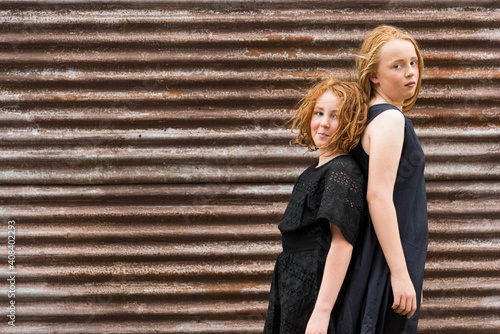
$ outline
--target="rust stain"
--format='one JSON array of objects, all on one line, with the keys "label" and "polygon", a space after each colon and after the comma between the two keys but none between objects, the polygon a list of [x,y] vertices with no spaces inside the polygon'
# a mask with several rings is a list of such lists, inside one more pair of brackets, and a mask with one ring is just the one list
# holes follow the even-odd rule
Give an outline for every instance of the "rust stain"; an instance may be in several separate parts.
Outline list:
[{"label": "rust stain", "polygon": [[263,51],[265,50],[254,48],[252,48],[247,51],[246,55],[250,57],[259,57],[266,52]]},{"label": "rust stain", "polygon": [[57,101],[77,101],[79,100],[81,96],[80,95],[70,94],[68,95],[57,95],[53,96],[52,100]]}]

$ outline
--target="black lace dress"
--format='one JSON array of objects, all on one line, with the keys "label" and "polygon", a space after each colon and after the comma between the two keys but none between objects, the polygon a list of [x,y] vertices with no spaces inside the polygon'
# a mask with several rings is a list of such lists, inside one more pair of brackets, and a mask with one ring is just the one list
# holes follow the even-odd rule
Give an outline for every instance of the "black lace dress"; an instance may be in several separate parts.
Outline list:
[{"label": "black lace dress", "polygon": [[[315,164],[306,169],[297,180],[294,186],[291,198],[278,227],[282,233],[283,251],[277,258],[272,279],[268,311],[263,333],[303,334],[315,305],[322,279],[327,255],[330,246],[331,236],[329,222],[339,227],[346,240],[354,245],[357,235],[360,222],[366,214],[366,207],[364,195],[364,180],[360,169],[349,155],[341,155],[319,167]],[[331,317],[328,333],[334,333],[333,317]],[[334,307],[340,307],[340,296]]]}]

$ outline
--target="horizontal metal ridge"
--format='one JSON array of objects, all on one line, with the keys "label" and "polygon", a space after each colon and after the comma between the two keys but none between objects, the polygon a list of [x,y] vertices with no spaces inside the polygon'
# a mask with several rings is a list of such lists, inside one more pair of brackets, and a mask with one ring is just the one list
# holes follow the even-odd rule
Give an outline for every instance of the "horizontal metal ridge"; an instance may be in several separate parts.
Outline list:
[{"label": "horizontal metal ridge", "polygon": [[[58,203],[42,205],[31,206],[27,205],[3,204],[3,213],[26,219],[34,219],[38,216],[48,219],[66,216],[74,218],[85,216],[104,219],[109,218],[134,217],[141,217],[145,219],[149,217],[163,217],[167,220],[182,216],[186,217],[195,216],[203,217],[215,216],[219,218],[232,217],[237,213],[242,217],[257,214],[257,216],[282,214],[286,206],[285,194],[279,198],[268,202],[265,198],[260,201],[246,203],[245,199],[241,202],[237,203],[229,201],[217,205],[217,201],[203,201],[203,196],[172,203],[162,203],[154,200],[150,203],[115,203],[105,207],[97,201],[76,205],[72,202],[62,206]],[[481,206],[476,205],[478,200],[468,200],[448,201],[450,200],[435,200],[429,201],[429,216],[432,217],[452,219],[468,217],[483,218],[482,214],[495,215],[500,210],[495,199],[487,199],[481,200]],[[193,205],[193,200],[198,200],[198,205]]]},{"label": "horizontal metal ridge", "polygon": [[[233,260],[229,257],[221,261],[200,262],[195,259],[176,261],[156,261],[139,259],[141,262],[125,261],[112,261],[104,265],[100,263],[91,262],[82,266],[79,262],[67,261],[65,265],[60,263],[19,264],[17,270],[18,276],[23,278],[23,282],[68,282],[86,282],[90,280],[96,284],[100,282],[117,282],[124,280],[168,281],[175,280],[191,281],[204,280],[257,279],[271,278],[277,253],[265,260],[254,259],[246,260],[237,258]],[[430,260],[426,263],[425,274],[426,279],[443,278],[454,278],[497,277],[500,269],[500,261],[496,259],[485,259],[451,260],[439,258]],[[1,277],[7,277],[4,270]]]},{"label": "horizontal metal ridge", "polygon": [[500,238],[500,220],[494,218],[492,219],[482,219],[478,217],[473,218],[472,216],[469,218],[454,218],[456,219],[449,218],[433,219],[429,221],[429,229],[430,237],[435,240],[442,239],[461,239],[468,238],[472,239],[485,238]]},{"label": "horizontal metal ridge", "polygon": [[477,182],[469,182],[465,181],[461,182],[434,182],[430,181],[426,183],[426,191],[428,200],[442,199],[446,199],[450,201],[462,200],[469,199],[473,200],[490,199],[496,199],[500,191],[500,183],[496,181]]},{"label": "horizontal metal ridge", "polygon": [[[478,296],[487,297],[493,297],[498,296],[500,299],[500,279],[497,277],[479,277],[469,278],[465,277],[463,278],[436,278],[424,280],[423,291],[424,289],[424,303],[431,300],[439,301],[443,298],[457,298]],[[500,309],[500,303],[498,306]]]},{"label": "horizontal metal ridge", "polygon": [[[44,323],[24,323],[22,327],[16,328],[16,334],[44,334],[48,332],[63,331],[68,334],[80,334],[85,333],[92,334],[100,332],[111,332],[119,334],[135,334],[139,331],[145,334],[161,334],[262,334],[264,319],[262,312],[240,316],[235,320],[217,320],[213,319],[200,322],[196,320],[174,321],[159,320],[155,321],[136,321],[124,320],[100,322],[91,317],[81,322],[72,322],[67,324],[55,323],[50,324]],[[421,319],[419,323],[419,333],[431,333],[460,334],[468,334],[472,332],[479,332],[485,334],[498,334],[498,319],[494,316],[487,317],[481,316],[468,316],[466,317],[452,317],[440,319]]]},{"label": "horizontal metal ridge", "polygon": [[[112,322],[108,321],[104,322],[96,321],[91,317],[86,321],[69,323],[65,325],[60,323],[24,323],[22,327],[16,328],[16,334],[44,334],[48,332],[63,331],[68,334],[80,334],[85,333],[92,334],[100,332],[112,332],[118,334],[135,334],[139,331],[145,334],[155,333],[160,334],[261,334],[263,329],[264,317],[261,312],[237,317],[237,320],[217,320],[213,319],[200,322],[196,320],[180,321],[173,322],[164,320],[150,321],[139,321],[121,320]],[[498,319],[494,316],[487,317],[481,316],[468,316],[466,317],[454,317],[439,319],[421,319],[419,323],[419,333],[432,333],[459,334],[468,334],[472,332],[479,332],[485,334],[498,334]]]},{"label": "horizontal metal ridge", "polygon": [[[219,261],[239,259],[248,261],[259,260],[274,260],[281,250],[281,243],[277,241],[249,241],[183,242],[176,243],[170,242],[164,242],[159,238],[153,239],[128,242],[101,244],[92,243],[81,245],[73,245],[65,243],[57,244],[41,244],[34,246],[19,246],[16,252],[16,257],[20,263],[29,261],[30,264],[51,264],[60,263],[61,265],[76,264],[80,265],[96,263],[130,262],[149,261],[165,261],[200,260],[204,258],[203,262],[210,263]],[[484,254],[488,254],[488,249],[484,249]],[[474,247],[469,247],[470,251]]]},{"label": "horizontal metal ridge", "polygon": [[[242,279],[237,281],[215,282],[145,282],[135,281],[129,282],[124,280],[120,282],[102,283],[97,286],[90,284],[81,284],[33,283],[19,289],[15,294],[23,298],[23,303],[27,305],[32,302],[43,300],[76,301],[83,301],[100,296],[102,300],[107,300],[117,302],[130,300],[141,301],[147,301],[154,297],[157,301],[162,300],[182,302],[189,300],[241,300],[242,296],[261,301],[267,301],[271,281],[267,278],[260,281],[256,280],[246,281]],[[124,290],[129,291],[126,295],[122,294]]]},{"label": "horizontal metal ridge", "polygon": [[[0,82],[21,85],[27,89],[42,84],[46,87],[52,87],[56,89],[67,84],[76,84],[87,85],[91,83],[95,85],[101,83],[116,85],[128,84],[148,87],[144,80],[152,80],[149,84],[152,91],[157,87],[170,84],[178,86],[182,84],[193,84],[208,83],[212,84],[223,83],[233,83],[246,84],[255,83],[272,84],[276,87],[283,84],[303,85],[317,78],[333,76],[344,77],[349,77],[351,68],[340,68],[335,63],[335,58],[328,59],[329,67],[305,71],[294,68],[263,68],[263,66],[248,68],[238,69],[238,68],[223,70],[206,68],[180,69],[172,68],[142,69],[138,68],[121,71],[115,68],[101,69],[74,68],[65,70],[32,68],[21,71],[11,68],[0,71]],[[467,80],[471,84],[476,83],[484,85],[485,81],[492,82],[500,82],[500,72],[494,67],[476,67],[471,69],[465,68],[439,69],[430,68],[425,70],[423,77],[423,85],[422,92],[426,91],[427,84],[463,84],[463,80]],[[88,63],[80,66],[89,67]],[[353,57],[349,62],[355,61]]]},{"label": "horizontal metal ridge", "polygon": [[[346,68],[351,68],[358,48],[347,48],[343,46],[337,46],[329,48],[322,46],[304,46],[300,48],[272,47],[239,47],[235,46],[208,48],[198,48],[194,46],[189,48],[143,49],[139,51],[126,49],[117,51],[101,50],[97,53],[83,50],[75,51],[69,50],[61,50],[55,54],[49,51],[32,49],[23,51],[22,53],[0,52],[0,64],[4,64],[4,71],[15,69],[19,65],[45,67],[48,63],[53,71],[69,65],[79,69],[84,65],[91,66],[101,70],[112,66],[127,65],[127,71],[139,69],[151,71],[163,69],[166,64],[172,67],[186,70],[186,66],[202,67],[207,69],[230,68],[234,70],[248,67],[269,68],[278,67],[284,70],[297,70],[297,66],[321,65],[325,68],[329,68],[331,73],[336,73],[332,64]],[[496,49],[466,49],[458,53],[444,47],[432,46],[421,50],[425,64],[425,77],[434,65],[440,67],[434,71],[442,71],[451,75],[460,75],[461,71],[457,71],[456,66],[470,66],[488,71],[499,62],[500,54]],[[314,73],[315,68],[309,68],[308,73]],[[468,72],[473,76],[474,72]]]},{"label": "horizontal metal ridge", "polygon": [[[75,32],[59,31],[56,36],[49,31],[32,31],[28,34],[22,34],[7,32],[0,34],[0,48],[4,49],[14,47],[21,49],[31,45],[41,48],[53,45],[61,46],[114,47],[133,47],[144,46],[149,47],[180,46],[191,46],[200,47],[200,44],[206,46],[228,45],[241,46],[256,46],[267,45],[300,47],[314,45],[331,45],[337,43],[342,43],[348,46],[355,47],[362,41],[368,31],[355,29],[347,32],[331,29],[329,26],[297,32],[292,29],[277,29],[260,33],[241,31],[219,31],[215,34],[209,30],[197,30],[195,35],[190,31],[183,30],[149,31],[131,31],[125,34],[112,31],[107,33],[99,31],[73,33]],[[453,39],[455,45],[472,46],[480,42],[489,43],[493,46],[499,44],[500,40],[497,29],[479,27],[473,30],[461,28],[445,29],[413,29],[412,34],[423,47],[440,44]]]},{"label": "horizontal metal ridge", "polygon": [[111,333],[118,334],[157,334],[262,334],[264,317],[261,312],[257,313],[254,312],[243,316],[232,317],[234,319],[204,319],[204,321],[198,321],[198,319],[191,319],[182,321],[176,320],[155,319],[155,321],[147,320],[138,320],[134,321],[127,319],[111,320],[105,321],[97,320],[92,314],[87,317],[78,321],[71,321],[65,318],[51,319],[55,321],[50,323],[46,322],[26,322],[16,328],[15,334],[43,334],[52,333],[79,334]]},{"label": "horizontal metal ridge", "polygon": [[[279,168],[265,167],[257,169],[247,166],[227,167],[221,168],[205,165],[177,167],[171,167],[158,165],[154,167],[150,166],[139,166],[123,167],[112,169],[103,169],[103,165],[92,168],[81,167],[75,170],[75,166],[68,166],[65,162],[59,163],[55,160],[53,165],[48,169],[19,168],[4,170],[0,170],[0,183],[5,184],[93,184],[149,184],[158,183],[162,184],[169,183],[218,183],[235,182],[239,183],[250,182],[264,183],[275,182],[293,182],[304,168],[291,168],[285,171]],[[484,178],[493,178],[497,174],[483,176],[480,170],[475,176],[480,175]],[[453,173],[454,177],[462,176]],[[491,168],[488,163],[486,168]]]},{"label": "horizontal metal ridge", "polygon": [[[293,182],[307,166],[307,162],[302,166],[292,166],[283,170],[283,166],[251,165],[244,164],[240,165],[213,166],[203,164],[179,166],[163,165],[161,161],[153,165],[136,165],[106,166],[101,164],[80,166],[70,162],[53,160],[53,163],[37,168],[25,168],[20,166],[0,168],[0,183],[7,185],[39,185],[48,184],[59,185],[70,184],[77,185],[100,184],[151,184],[155,183],[164,184],[195,183],[240,183],[253,182],[257,183],[286,182]],[[467,181],[476,180],[480,181],[497,180],[500,176],[500,166],[495,162],[441,162],[429,163],[425,168],[425,178],[430,181]]]},{"label": "horizontal metal ridge", "polygon": [[476,259],[481,259],[485,260],[490,259],[498,259],[500,252],[500,238],[491,237],[490,239],[476,239],[468,238],[451,240],[441,239],[431,239],[429,242],[427,257],[430,261],[438,259],[442,260],[447,259],[463,260]]},{"label": "horizontal metal ridge", "polygon": [[[138,232],[136,224],[129,222],[135,220],[132,213],[128,222],[121,222],[108,218],[109,222],[105,225],[99,222],[92,222],[93,218],[82,215],[78,218],[68,218],[68,222],[45,223],[45,216],[41,215],[40,219],[32,223],[30,218],[22,218],[23,228],[17,234],[22,244],[51,243],[75,244],[113,242],[160,241],[166,243],[219,241],[243,241],[253,242],[260,241],[264,242],[271,241],[278,242],[281,238],[277,227],[280,217],[279,215],[270,215],[265,219],[259,216],[253,221],[238,222],[231,225],[220,216],[219,224],[192,222],[188,221],[183,224],[172,225],[169,219],[159,226],[154,223],[141,222],[142,230]],[[489,244],[490,249],[495,249],[495,244],[500,237],[500,221],[496,220],[475,218],[465,218],[460,219],[432,220],[429,223],[429,234],[433,243],[448,242],[452,240],[457,240],[456,246],[467,242],[477,243],[480,239]],[[78,221],[78,225],[71,224],[70,222]],[[6,237],[6,233],[0,233],[0,236]]]},{"label": "horizontal metal ridge", "polygon": [[[247,203],[252,199],[254,203],[287,202],[292,191],[292,182],[282,184],[174,184],[170,185],[152,184],[141,184],[130,187],[119,185],[111,185],[73,186],[69,185],[57,186],[48,185],[44,186],[3,186],[0,195],[0,204],[5,205],[28,205],[46,203],[51,206],[55,204],[72,205],[85,205],[92,203],[104,205],[127,204],[141,205],[160,204],[166,205],[191,204],[208,204],[213,200],[212,204]],[[500,190],[500,183],[495,181],[475,182],[456,182],[428,181],[426,185],[427,198],[432,202],[443,200],[453,201],[474,200],[492,200],[496,199]]]},{"label": "horizontal metal ridge", "polygon": [[[196,318],[207,319],[227,318],[247,315],[253,313],[265,314],[267,305],[261,301],[245,300],[247,301],[219,301],[203,302],[191,301],[172,303],[161,301],[150,301],[146,303],[129,302],[115,303],[106,301],[81,303],[65,301],[61,302],[51,302],[50,307],[41,307],[34,302],[19,308],[19,313],[23,315],[23,319],[35,319],[43,316],[46,319],[61,318],[67,321],[78,321],[93,316],[96,321],[121,317],[126,317],[130,320],[141,320],[149,317],[152,321],[162,319],[191,319]],[[449,316],[466,316],[472,311],[476,314],[491,315],[491,312],[499,311],[498,298],[471,298],[465,297],[457,301],[450,298],[443,298],[439,300],[426,300],[421,309],[422,317],[428,319]]]},{"label": "horizontal metal ridge", "polygon": [[[91,241],[85,244],[68,243],[63,240],[41,244],[19,246],[16,253],[16,257],[20,263],[27,262],[34,264],[52,264],[59,263],[63,265],[75,263],[80,265],[96,263],[101,263],[151,261],[165,261],[200,260],[208,263],[216,261],[231,260],[237,259],[246,261],[275,259],[281,250],[281,244],[280,240],[270,241],[261,240],[243,241],[200,241],[164,242],[161,237],[145,239],[135,236],[128,242],[126,237],[120,240],[106,243],[96,243]],[[462,260],[480,259],[484,261],[497,259],[500,252],[499,239],[472,240],[468,239],[447,241],[443,240],[430,240],[427,257],[429,261],[443,260],[447,259]]]},{"label": "horizontal metal ridge", "polygon": [[[75,147],[98,151],[103,153],[130,148],[147,146],[152,150],[168,147],[172,150],[176,148],[182,150],[191,146],[210,146],[212,151],[216,149],[215,144],[221,147],[263,146],[268,144],[290,152],[294,149],[298,157],[302,156],[306,149],[297,146],[289,147],[290,140],[294,139],[297,134],[296,130],[292,133],[288,128],[270,124],[265,128],[250,123],[243,126],[212,128],[206,126],[194,128],[165,127],[159,126],[147,129],[136,128],[130,129],[114,127],[111,120],[94,129],[88,128],[59,129],[55,128],[42,129],[33,124],[26,128],[10,128],[0,133],[0,147],[6,147],[12,151],[20,152],[19,148],[32,150],[34,155],[36,150],[50,149],[55,150],[58,146],[62,152],[70,152]],[[459,126],[441,127],[436,128],[432,126],[415,129],[423,146],[428,147],[448,144],[474,146],[476,142],[481,143],[487,142],[491,145],[483,145],[481,150],[492,150],[498,145],[497,141],[500,137],[500,128],[486,122],[484,126],[471,127],[465,132]]]},{"label": "horizontal metal ridge", "polygon": [[186,319],[195,320],[196,318],[203,319],[225,319],[248,315],[248,314],[257,312],[261,314],[265,314],[264,304],[260,301],[255,301],[248,300],[244,301],[198,302],[171,303],[150,301],[146,303],[128,302],[120,303],[104,302],[100,303],[98,302],[76,303],[67,301],[63,302],[51,302],[50,306],[44,307],[43,308],[38,305],[27,305],[19,308],[18,312],[27,320],[38,320],[42,318],[56,323],[58,318],[66,322],[77,321],[83,321],[91,316],[95,321],[99,321],[123,318],[130,320],[140,321],[144,319],[149,319],[152,321],[164,319],[175,320],[173,319],[181,320]]},{"label": "horizontal metal ridge", "polygon": [[[235,166],[243,164],[252,165],[271,165],[276,168],[289,166],[293,164],[302,166],[305,162],[310,162],[311,152],[304,156],[306,148],[288,146],[285,139],[280,146],[273,143],[257,145],[235,145],[225,146],[222,140],[220,145],[216,142],[211,146],[204,147],[202,151],[195,146],[175,147],[169,146],[152,148],[124,146],[118,134],[113,139],[116,145],[106,147],[104,143],[93,143],[92,140],[100,140],[95,135],[81,146],[73,148],[51,147],[44,148],[40,144],[33,147],[23,147],[15,149],[2,149],[0,160],[3,166],[37,167],[53,166],[53,160],[57,159],[60,166],[70,166],[89,167],[103,164],[109,167],[113,165],[155,165],[172,166],[180,164],[186,165],[203,164],[207,163],[214,167],[223,165],[230,166]],[[423,146],[426,163],[455,161],[453,162],[500,162],[500,143],[488,145],[482,143],[446,141],[435,143],[428,141]],[[62,135],[74,140],[76,136],[72,138],[63,132]],[[144,133],[141,137],[148,138],[149,133]],[[122,133],[131,137],[129,133]],[[82,135],[80,139],[86,138]],[[168,137],[168,133],[163,136]]]},{"label": "horizontal metal ridge", "polygon": [[[345,8],[362,8],[371,9],[382,8],[389,9],[408,8],[408,3],[400,0],[388,2],[384,0],[358,1],[340,0],[333,2],[326,0],[308,0],[299,2],[291,0],[275,0],[271,2],[260,0],[249,2],[245,0],[233,0],[229,2],[226,0],[147,0],[139,2],[132,0],[110,0],[104,3],[97,0],[50,0],[42,3],[32,0],[4,0],[2,8],[6,8],[29,9],[38,8],[42,10],[77,9],[83,10],[90,5],[97,6],[102,10],[107,8],[112,9],[164,9],[166,5],[177,10],[188,9],[195,11],[208,12],[242,11],[268,9],[280,10],[278,9],[290,10],[290,8],[310,10],[312,8],[320,9]],[[451,4],[449,0],[420,0],[412,2],[412,8],[454,8],[461,10],[465,7],[478,8],[483,7],[491,9],[498,8],[497,2],[493,0],[454,0]]]},{"label": "horizontal metal ridge", "polygon": [[419,322],[418,329],[418,333],[427,334],[427,333],[432,334],[438,333],[443,334],[468,334],[472,333],[493,334],[498,333],[499,322],[497,316],[493,315],[487,315],[481,314],[476,316],[470,315],[439,317],[427,319],[424,316]]},{"label": "horizontal metal ridge", "polygon": [[[259,223],[257,218],[254,224],[240,223],[232,225],[195,224],[177,225],[164,224],[159,226],[142,222],[142,230],[138,233],[136,224],[110,226],[104,227],[99,223],[88,223],[82,217],[77,226],[56,224],[39,224],[33,225],[23,220],[23,229],[17,234],[22,244],[47,243],[79,244],[88,243],[92,244],[106,242],[148,241],[168,243],[191,242],[205,242],[209,240],[214,242],[225,241],[233,241],[240,242],[244,240],[248,242],[280,242],[280,235],[277,227],[279,218],[275,218],[274,222]],[[496,230],[485,230],[484,237],[492,236],[486,233],[496,232],[500,233]],[[482,232],[479,228],[477,233]]]},{"label": "horizontal metal ridge", "polygon": [[426,180],[435,181],[433,180],[442,181],[456,180],[454,181],[471,180],[485,181],[488,180],[498,180],[500,177],[500,166],[496,163],[486,163],[470,164],[462,162],[438,162],[426,165],[425,172],[424,172]]},{"label": "horizontal metal ridge", "polygon": [[500,260],[497,259],[493,260],[467,260],[469,261],[448,259],[444,260],[441,258],[436,258],[434,259],[430,259],[426,262],[425,269],[425,279],[434,278],[447,278],[466,277],[470,278],[481,277],[498,277],[498,272],[500,269]]},{"label": "horizontal metal ridge", "polygon": [[[280,202],[288,200],[292,190],[292,183],[280,184],[207,184],[139,185],[128,187],[121,185],[99,186],[40,186],[3,186],[0,195],[0,203],[20,205],[42,202],[74,204],[96,203],[104,205],[122,204],[126,203],[138,205],[143,204],[149,205],[154,203],[168,205],[179,204],[183,202],[187,204],[208,204],[212,199],[220,204],[230,202],[245,204],[250,200],[254,200],[258,203]],[[455,188],[451,185],[449,191],[458,191],[475,190],[474,183]],[[486,184],[482,187],[478,186],[478,195],[482,191],[488,194],[490,189]],[[497,186],[493,182],[491,186]]]},{"label": "horizontal metal ridge", "polygon": [[[57,185],[72,184],[76,185],[95,184],[150,184],[157,183],[161,184],[196,183],[238,183],[253,182],[257,183],[286,182],[293,182],[307,166],[306,162],[303,166],[296,165],[285,169],[281,166],[272,166],[255,164],[251,165],[244,164],[238,165],[216,166],[205,164],[178,166],[165,165],[161,162],[154,164],[110,166],[100,164],[80,166],[70,161],[55,161],[44,166],[26,168],[15,165],[14,171],[12,165],[0,169],[0,183],[12,185],[16,184],[21,185],[30,184],[35,185],[52,184]],[[482,181],[497,180],[500,176],[500,166],[495,162],[465,162],[459,161],[454,163],[444,162],[429,163],[425,168],[425,178],[430,181],[465,181],[478,180]]]},{"label": "horizontal metal ridge", "polygon": [[472,312],[476,315],[482,314],[488,316],[500,312],[500,296],[494,296],[490,297],[462,297],[457,300],[454,298],[439,298],[426,300],[421,309],[422,314],[427,314],[428,318],[435,317],[437,318],[449,316],[469,316]]},{"label": "horizontal metal ridge", "polygon": [[[88,87],[86,88],[61,90],[53,89],[34,89],[27,91],[11,88],[7,94],[0,95],[0,102],[12,106],[28,106],[39,103],[43,106],[47,104],[53,104],[69,102],[74,105],[87,103],[93,105],[100,103],[111,104],[114,100],[118,104],[133,108],[139,103],[144,105],[164,103],[199,104],[201,100],[212,105],[216,102],[219,104],[252,102],[278,104],[292,106],[302,98],[303,92],[295,87],[282,87],[274,89],[263,87],[250,87],[247,85],[231,89],[225,87],[215,88],[201,88],[196,90],[183,88],[168,88],[149,91],[141,86],[131,87],[121,91],[92,90]],[[451,90],[449,86],[429,85],[419,95],[422,103],[439,105],[451,102],[469,102],[474,101],[474,105],[482,102],[489,103],[499,101],[498,90],[493,87],[484,86],[457,87]]]},{"label": "horizontal metal ridge", "polygon": [[[59,263],[55,265],[49,264],[19,264],[17,268],[17,275],[23,278],[23,282],[46,282],[50,283],[57,282],[61,283],[80,282],[91,282],[96,285],[102,282],[119,282],[125,280],[166,281],[181,280],[185,282],[190,282],[202,280],[209,281],[214,281],[237,279],[263,279],[271,277],[276,257],[265,261],[259,260],[245,261],[235,260],[214,261],[210,262],[184,261],[178,262],[174,261],[140,262],[113,262],[106,265],[93,263],[82,266],[77,263],[64,265]],[[469,262],[466,264],[476,266],[476,271],[480,270],[478,262]],[[7,278],[5,269],[0,272],[0,277]],[[480,262],[486,269],[492,266],[488,263],[484,264]],[[461,272],[466,271],[462,268]]]},{"label": "horizontal metal ridge", "polygon": [[[500,15],[491,7],[482,9],[477,6],[473,8],[461,8],[441,10],[411,9],[378,8],[380,15],[373,15],[374,8],[369,9],[360,4],[359,11],[331,9],[323,9],[319,11],[313,7],[307,11],[303,9],[270,11],[262,10],[255,6],[254,11],[232,12],[198,11],[192,10],[188,12],[167,7],[156,11],[136,9],[126,10],[108,10],[104,8],[98,11],[76,10],[69,12],[60,13],[49,10],[32,10],[27,13],[13,10],[5,10],[5,14],[0,21],[7,28],[20,25],[25,28],[38,29],[62,28],[66,26],[74,26],[80,28],[91,26],[101,26],[105,29],[123,28],[123,25],[146,28],[153,25],[158,25],[173,29],[186,28],[194,28],[201,24],[204,28],[220,28],[240,29],[249,25],[260,28],[289,26],[288,27],[307,25],[315,27],[346,24],[350,25],[387,23],[388,19],[385,15],[390,11],[390,22],[394,23],[400,21],[404,25],[413,25],[431,22],[435,26],[444,24],[459,27],[464,23],[469,25],[485,26],[500,19]],[[56,16],[50,21],[45,20],[49,16]],[[293,2],[294,7],[298,4]]]},{"label": "horizontal metal ridge", "polygon": [[[97,286],[92,284],[30,283],[17,290],[16,295],[23,298],[23,303],[27,304],[41,300],[82,301],[93,298],[112,301],[117,302],[127,300],[145,301],[154,296],[158,300],[167,299],[171,301],[223,299],[239,299],[243,296],[250,298],[255,298],[264,302],[267,301],[270,285],[270,279],[266,278],[261,281],[246,281],[241,279],[237,281],[215,282],[159,282],[124,281],[107,283],[102,283]],[[449,298],[453,303],[455,299],[478,297],[491,297],[500,293],[500,281],[497,277],[427,279],[424,283],[424,303],[435,301],[440,301],[444,298]],[[127,295],[122,294],[124,290],[128,291]]]}]

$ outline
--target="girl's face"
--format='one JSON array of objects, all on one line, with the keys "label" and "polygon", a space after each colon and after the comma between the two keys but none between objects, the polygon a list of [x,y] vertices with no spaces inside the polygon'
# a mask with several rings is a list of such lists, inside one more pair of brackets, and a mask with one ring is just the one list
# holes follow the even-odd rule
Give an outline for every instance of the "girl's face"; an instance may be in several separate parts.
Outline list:
[{"label": "girl's face", "polygon": [[414,47],[411,42],[403,40],[393,40],[383,45],[380,51],[380,61],[376,73],[370,73],[370,79],[374,86],[375,91],[381,95],[390,99],[389,103],[392,102],[403,104],[405,100],[411,98],[415,93],[419,76],[418,58]]},{"label": "girl's face", "polygon": [[[337,129],[338,126],[337,113],[341,105],[341,99],[336,94],[331,91],[326,91],[317,99],[311,120],[311,132],[312,138],[316,147],[323,146],[327,144],[330,138]],[[324,152],[326,148],[320,148],[320,153]]]}]

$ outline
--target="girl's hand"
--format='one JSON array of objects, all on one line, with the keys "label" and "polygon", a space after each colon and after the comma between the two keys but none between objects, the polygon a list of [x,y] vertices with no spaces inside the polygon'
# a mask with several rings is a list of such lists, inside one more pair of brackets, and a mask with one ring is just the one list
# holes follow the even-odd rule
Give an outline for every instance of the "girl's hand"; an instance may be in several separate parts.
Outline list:
[{"label": "girl's hand", "polygon": [[308,322],[306,329],[305,334],[327,334],[330,318],[330,314],[331,313],[327,312],[318,311],[315,309],[312,314]]},{"label": "girl's hand", "polygon": [[391,275],[391,282],[394,298],[394,302],[392,308],[396,313],[402,315],[406,315],[408,319],[416,312],[417,308],[417,304],[416,293],[412,282],[408,274],[400,275]]}]

